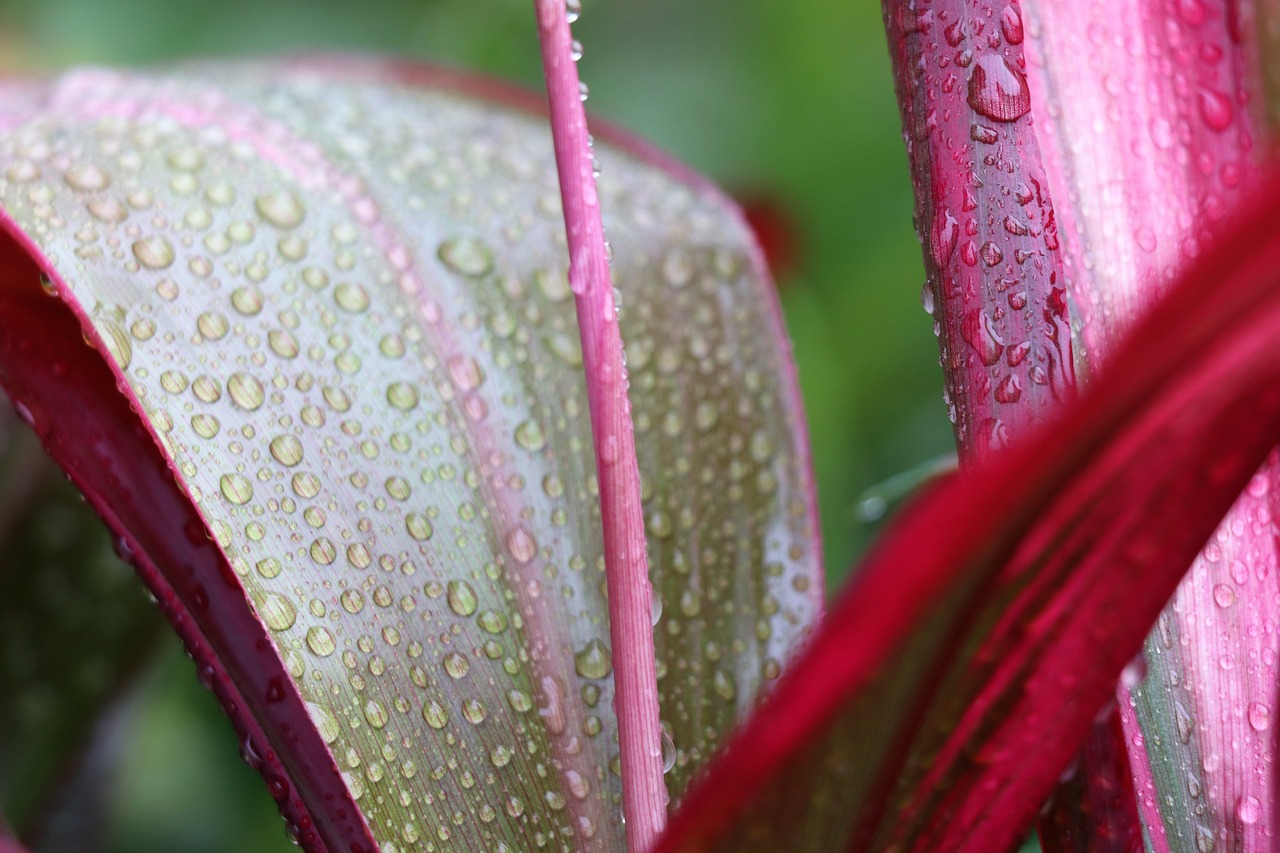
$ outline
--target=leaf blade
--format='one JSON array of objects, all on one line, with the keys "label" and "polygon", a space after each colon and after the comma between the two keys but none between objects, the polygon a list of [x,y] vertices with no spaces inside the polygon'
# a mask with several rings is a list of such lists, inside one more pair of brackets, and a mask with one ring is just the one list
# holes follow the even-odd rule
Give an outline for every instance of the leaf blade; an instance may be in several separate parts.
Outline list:
[{"label": "leaf blade", "polygon": [[[615,850],[620,840],[611,770],[610,671],[591,465],[585,459],[580,358],[553,223],[558,220],[544,131],[536,118],[480,107],[428,89],[436,78],[403,64],[307,60],[145,77],[99,72],[68,78],[54,90],[56,120],[11,106],[28,135],[54,139],[60,159],[34,165],[66,221],[91,226],[102,240],[86,257],[17,190],[7,206],[72,269],[60,283],[98,310],[99,347],[120,365],[212,526],[227,562],[210,555],[202,573],[246,583],[258,613],[245,633],[272,677],[302,668],[307,700],[328,710],[312,722],[287,678],[274,685],[295,715],[284,722],[254,705],[252,719],[272,723],[259,751],[292,757],[282,726],[308,727],[335,742],[299,746],[317,765],[301,769],[334,786],[297,799],[299,821],[320,803],[359,801],[383,842],[399,844],[425,830],[517,848],[565,832],[587,847]],[[732,701],[686,670],[662,683],[682,773],[691,774],[796,643],[818,609],[810,479],[796,413],[777,401],[795,399],[785,348],[773,335],[776,317],[743,225],[721,197],[669,170],[640,169],[628,150],[602,152],[606,174],[634,176],[601,190],[602,203],[631,204],[611,227],[625,300],[623,319],[647,467],[647,509],[671,514],[649,532],[670,557],[657,586],[675,592],[664,626],[666,659],[715,637],[719,664],[737,680]],[[698,582],[719,596],[743,575],[752,596],[713,613],[683,614],[678,594]],[[88,208],[105,197],[133,211],[131,162],[150,199],[133,232]],[[109,187],[76,188],[65,157],[103,167],[120,162]],[[351,809],[348,827],[317,826],[307,845],[368,843]],[[741,468],[740,503],[724,505],[712,460]],[[323,282],[298,262],[296,237],[338,271]],[[661,279],[666,251],[691,249],[676,287]],[[16,130],[0,146],[25,169],[24,130]],[[115,161],[121,136],[156,155]],[[694,431],[696,402],[720,414],[718,425]],[[231,177],[254,190],[220,207]],[[403,426],[392,411],[403,406],[433,415]],[[680,467],[659,465],[664,441],[679,448]],[[260,702],[273,685],[256,685],[235,703]],[[716,372],[685,369],[684,353],[714,364]],[[234,343],[253,335],[265,367]],[[772,453],[751,455],[753,430],[765,435]],[[532,249],[511,256],[503,248],[531,233]],[[238,588],[218,588],[219,606],[235,607]],[[211,287],[206,263],[238,286]],[[344,378],[349,354],[362,364],[359,382]],[[258,251],[265,253],[268,279],[253,279]],[[381,692],[379,677],[394,670],[398,688]],[[657,414],[673,404],[678,415],[671,430]],[[405,738],[420,750],[407,771]],[[289,560],[312,568],[291,581]],[[83,122],[50,134],[49,121]],[[461,178],[491,175],[478,191]],[[692,522],[715,525],[701,540]],[[274,394],[289,400],[283,422]]]},{"label": "leaf blade", "polygon": [[[864,775],[860,788],[843,787],[829,810],[825,841],[851,838],[873,850],[890,843],[911,849],[1002,849],[1018,842],[1119,674],[1182,573],[1180,560],[1194,554],[1269,450],[1280,409],[1280,366],[1267,344],[1280,317],[1275,282],[1280,243],[1270,226],[1280,209],[1274,176],[1234,227],[1148,318],[1116,359],[1125,369],[1105,372],[1057,426],[990,465],[933,490],[911,506],[879,547],[796,668],[674,820],[662,850],[746,849],[763,838],[803,838],[796,816],[771,808],[774,802],[811,800],[815,766]],[[879,708],[879,717],[904,718],[903,731],[889,726],[895,744],[869,768],[857,769],[857,749],[871,750],[866,704],[888,694],[866,688],[904,659],[909,637],[943,650],[928,662],[915,662],[907,699]],[[951,732],[942,748],[907,760],[916,728]],[[944,606],[968,617],[942,619],[925,634],[911,632],[931,607],[938,616]],[[1174,333],[1189,344],[1190,359],[1164,345]],[[1156,531],[1146,521],[1153,516],[1179,521]],[[972,560],[968,574],[954,566],[960,553]],[[735,787],[715,785],[717,773],[735,781]]]}]

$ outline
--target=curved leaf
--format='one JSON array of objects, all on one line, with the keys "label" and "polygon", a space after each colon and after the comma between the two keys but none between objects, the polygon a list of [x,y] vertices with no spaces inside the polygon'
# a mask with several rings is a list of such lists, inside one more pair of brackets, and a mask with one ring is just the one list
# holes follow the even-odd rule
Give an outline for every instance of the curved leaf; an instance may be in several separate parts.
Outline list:
[{"label": "curved leaf", "polygon": [[[1225,216],[1258,181],[1257,151],[1264,141],[1262,86],[1250,57],[1248,17],[1236,3],[1151,0],[1123,5],[1101,2],[1070,4],[1031,0],[1024,5],[1037,34],[1031,75],[1042,140],[1056,196],[1073,200],[1060,208],[1068,275],[1090,371],[1105,365],[1120,335],[1159,299],[1179,270],[1206,249]],[[1119,694],[1129,721],[1127,739],[1135,768],[1151,768],[1136,778],[1147,832],[1157,848],[1199,852],[1206,846],[1269,846],[1273,829],[1273,781],[1257,767],[1274,761],[1273,709],[1280,707],[1280,689],[1269,664],[1280,651],[1280,640],[1266,628],[1272,617],[1271,601],[1280,591],[1271,502],[1265,493],[1277,472],[1266,470],[1245,492],[1194,565],[1145,646],[1146,678]],[[1087,52],[1097,73],[1081,73],[1078,57]]]},{"label": "curved leaf", "polygon": [[[338,850],[440,844],[516,850],[539,844],[621,849],[611,671],[594,466],[549,139],[540,118],[462,97],[455,78],[392,62],[314,61],[197,67],[162,75],[78,71],[53,84],[4,85],[0,202],[106,359],[79,345],[77,322],[35,284],[35,267],[15,260],[3,293],[0,379],[32,411],[38,433],[115,529],[126,531],[142,571],[220,695],[306,847]],[[744,224],[717,193],[625,150],[603,146],[600,197],[613,248],[660,618],[655,628],[664,721],[675,744],[670,789],[677,794],[806,633],[820,606],[808,459],[774,306]]]},{"label": "curved leaf", "polygon": [[[1272,177],[1245,215],[1148,317],[1106,370],[1061,418],[1029,442],[930,491],[906,512],[876,549],[802,658],[689,798],[668,832],[663,850],[835,849],[1003,850],[1019,842],[1185,568],[1268,451],[1280,426],[1280,355],[1273,343],[1280,326],[1280,177]],[[933,748],[934,731],[946,736]]]}]

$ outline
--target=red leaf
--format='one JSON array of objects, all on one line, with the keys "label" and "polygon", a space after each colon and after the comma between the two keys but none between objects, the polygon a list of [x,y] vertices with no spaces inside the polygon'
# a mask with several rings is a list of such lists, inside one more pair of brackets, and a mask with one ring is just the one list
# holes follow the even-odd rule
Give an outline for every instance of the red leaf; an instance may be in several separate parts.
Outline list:
[{"label": "red leaf", "polygon": [[858,849],[1001,850],[1018,843],[1192,557],[1268,452],[1280,423],[1280,233],[1280,179],[1271,178],[1245,213],[1142,324],[1080,401],[1030,442],[930,491],[906,511],[872,554],[802,659],[688,798],[665,839],[663,850],[760,849],[827,850],[852,841]]}]

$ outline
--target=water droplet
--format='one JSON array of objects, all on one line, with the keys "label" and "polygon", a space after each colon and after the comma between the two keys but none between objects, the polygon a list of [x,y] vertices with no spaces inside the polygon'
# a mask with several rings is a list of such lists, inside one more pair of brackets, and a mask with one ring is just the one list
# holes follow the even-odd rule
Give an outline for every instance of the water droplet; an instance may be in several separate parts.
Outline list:
[{"label": "water droplet", "polygon": [[566,17],[569,23],[574,23],[580,18],[581,12],[581,0],[566,0]]},{"label": "water droplet", "polygon": [[222,475],[219,484],[220,490],[225,498],[232,504],[241,505],[248,503],[253,497],[253,488],[251,482],[240,474],[231,473]]},{"label": "water droplet", "polygon": [[264,623],[271,629],[275,631],[281,631],[289,629],[295,624],[297,613],[295,606],[287,599],[276,593],[265,593],[259,602],[257,609]]},{"label": "water droplet", "polygon": [[443,658],[443,666],[448,675],[455,679],[460,679],[464,677],[469,673],[470,665],[469,659],[461,653],[454,652],[447,655]]},{"label": "water droplet", "polygon": [[978,57],[971,72],[968,90],[968,104],[978,113],[998,122],[1013,122],[1029,112],[1032,103],[1026,76],[999,54],[990,53]]},{"label": "water droplet", "polygon": [[579,676],[584,678],[599,679],[605,678],[612,670],[610,653],[598,639],[591,639],[582,650],[575,655],[575,669]]},{"label": "water droplet", "polygon": [[323,706],[315,703],[307,702],[306,708],[318,732],[325,743],[331,745],[336,741],[340,733],[340,726],[337,720],[331,712]]},{"label": "water droplet", "polygon": [[448,240],[441,243],[438,249],[438,256],[445,265],[455,272],[470,277],[480,277],[489,272],[493,265],[493,253],[481,239],[461,238]]},{"label": "water droplet", "polygon": [[529,532],[522,527],[517,527],[507,535],[507,547],[517,562],[523,565],[531,561],[537,553],[537,542]]},{"label": "water droplet", "polygon": [[464,353],[451,356],[447,362],[447,368],[451,380],[458,389],[464,392],[474,390],[484,381],[484,372],[477,361],[469,355]]},{"label": "water droplet", "polygon": [[1213,90],[1206,89],[1200,91],[1198,100],[1200,113],[1205,125],[1212,130],[1220,132],[1230,127],[1233,119],[1233,110],[1230,100],[1223,94]]},{"label": "water droplet", "polygon": [[265,394],[262,386],[256,378],[249,374],[240,372],[231,375],[227,384],[227,391],[234,402],[244,410],[253,411],[261,407],[265,400]]},{"label": "water droplet", "polygon": [[1024,39],[1024,30],[1022,18],[1017,4],[1007,4],[1001,14],[1001,31],[1007,43],[1011,45],[1021,44]]},{"label": "water droplet", "polygon": [[91,192],[104,189],[110,185],[110,178],[102,169],[92,164],[77,164],[68,169],[64,177],[67,184],[74,189],[86,192]]},{"label": "water droplet", "polygon": [[165,238],[161,236],[152,236],[132,243],[132,252],[136,259],[144,266],[150,269],[157,270],[169,267],[176,260],[172,244]]},{"label": "water droplet", "polygon": [[320,626],[312,626],[306,634],[306,643],[309,649],[316,655],[320,657],[329,657],[336,649],[336,641],[333,635],[327,628]]},{"label": "water droplet", "polygon": [[385,726],[389,718],[387,710],[381,703],[374,699],[370,699],[366,703],[363,710],[365,718],[369,725],[376,729],[380,729]]},{"label": "water droplet", "polygon": [[1252,702],[1248,707],[1247,712],[1247,716],[1249,724],[1255,731],[1261,732],[1269,729],[1271,713],[1269,706],[1259,702]]},{"label": "water droplet", "polygon": [[1213,597],[1216,604],[1222,608],[1227,608],[1234,605],[1236,598],[1234,590],[1230,585],[1224,584],[1216,584],[1213,589]]},{"label": "water droplet", "polygon": [[530,419],[523,422],[516,427],[515,434],[515,439],[520,446],[530,451],[537,452],[545,447],[545,436],[537,421]]},{"label": "water droplet", "polygon": [[673,737],[664,725],[661,731],[662,772],[665,774],[670,772],[674,768],[676,761],[676,750]]},{"label": "water droplet", "polygon": [[1237,815],[1241,823],[1245,825],[1251,825],[1257,823],[1261,815],[1262,809],[1260,800],[1257,797],[1249,795],[1240,798],[1237,807]]},{"label": "water droplet", "polygon": [[394,407],[402,411],[409,411],[417,406],[419,398],[417,390],[412,384],[405,382],[395,382],[388,386],[386,394],[388,402]]},{"label": "water droplet", "polygon": [[479,725],[486,719],[488,714],[487,708],[479,699],[469,698],[463,702],[462,709],[463,717],[473,724]]},{"label": "water droplet", "polygon": [[422,715],[425,721],[430,726],[435,729],[444,729],[448,722],[448,714],[438,701],[432,700],[423,707]]},{"label": "water droplet", "polygon": [[350,313],[360,313],[366,310],[370,303],[369,296],[365,288],[358,284],[352,283],[341,283],[334,289],[334,301],[344,310]]},{"label": "water droplet", "polygon": [[271,455],[279,462],[288,467],[292,467],[301,463],[303,456],[303,446],[299,439],[292,435],[285,434],[275,437],[269,444]]},{"label": "water droplet", "polygon": [[430,522],[425,515],[418,513],[411,513],[406,516],[405,521],[406,529],[415,540],[422,541],[429,540],[433,534],[433,528]]},{"label": "water droplet", "polygon": [[281,190],[260,196],[255,201],[255,207],[259,215],[270,224],[282,229],[292,229],[301,223],[305,215],[305,210],[301,202],[291,191]]},{"label": "water droplet", "polygon": [[447,584],[447,600],[451,609],[460,616],[470,616],[475,612],[478,606],[477,598],[474,590],[468,582],[460,580],[453,580]]}]

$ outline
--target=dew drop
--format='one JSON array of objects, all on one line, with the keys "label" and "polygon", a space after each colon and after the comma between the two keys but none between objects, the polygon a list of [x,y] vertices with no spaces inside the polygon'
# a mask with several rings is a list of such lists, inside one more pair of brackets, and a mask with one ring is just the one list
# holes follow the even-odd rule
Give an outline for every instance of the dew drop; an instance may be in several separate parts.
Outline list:
[{"label": "dew drop", "polygon": [[239,407],[247,411],[254,411],[261,407],[265,400],[265,393],[263,387],[257,379],[250,374],[239,372],[234,374],[228,379],[227,388],[228,394]]},{"label": "dew drop", "polygon": [[322,626],[314,626],[307,630],[306,643],[311,652],[320,657],[327,657],[333,654],[336,649],[336,641],[332,633],[326,628]]},{"label": "dew drop", "polygon": [[575,669],[580,677],[593,679],[601,679],[606,677],[612,670],[610,653],[599,640],[592,638],[582,650],[575,655]]},{"label": "dew drop", "polygon": [[389,385],[386,394],[388,402],[394,407],[402,411],[410,411],[417,406],[419,399],[417,389],[410,383],[401,381]]},{"label": "dew drop", "polygon": [[1270,718],[1271,714],[1269,706],[1259,702],[1252,702],[1248,707],[1247,712],[1247,716],[1250,727],[1256,731],[1261,732],[1270,729]]},{"label": "dew drop", "polygon": [[387,709],[381,703],[374,699],[370,699],[366,703],[363,710],[365,718],[369,725],[376,729],[380,729],[385,726],[389,718]]},{"label": "dew drop", "polygon": [[152,236],[137,241],[132,244],[132,252],[136,259],[145,267],[156,270],[167,268],[173,264],[175,257],[173,246],[167,239],[161,236]]},{"label": "dew drop", "polygon": [[1237,815],[1241,823],[1245,825],[1251,825],[1257,823],[1261,815],[1262,808],[1260,800],[1256,796],[1249,795],[1240,798],[1237,805]]},{"label": "dew drop", "polygon": [[269,445],[271,454],[279,463],[288,467],[292,467],[300,464],[303,458],[303,446],[299,439],[292,435],[285,434],[273,438]]},{"label": "dew drop", "polygon": [[477,598],[474,590],[468,582],[461,580],[453,580],[447,584],[447,600],[451,609],[460,616],[470,616],[475,612],[478,606]]},{"label": "dew drop", "polygon": [[334,301],[344,310],[350,313],[362,313],[369,307],[370,301],[368,293],[361,285],[353,283],[341,283],[334,290]]},{"label": "dew drop", "polygon": [[999,54],[990,53],[978,57],[971,72],[968,89],[968,104],[979,114],[1000,122],[1013,122],[1029,112],[1032,103],[1026,76]]},{"label": "dew drop", "polygon": [[281,190],[260,196],[255,201],[255,208],[260,216],[269,223],[281,229],[290,229],[295,227],[303,221],[305,214],[305,210],[301,202],[291,191]]},{"label": "dew drop", "polygon": [[509,550],[518,563],[526,564],[532,560],[537,552],[537,542],[529,532],[523,527],[517,527],[507,535],[507,545]]},{"label": "dew drop", "polygon": [[520,446],[532,452],[540,451],[545,445],[545,436],[537,421],[530,419],[522,422],[515,428],[515,439]]},{"label": "dew drop", "polygon": [[425,515],[418,513],[411,513],[406,516],[405,521],[406,530],[415,540],[422,541],[429,540],[433,534],[433,527]]},{"label": "dew drop", "polygon": [[489,272],[493,265],[493,254],[487,245],[479,239],[467,238],[447,240],[441,243],[438,249],[438,257],[448,268],[460,274],[471,277],[480,277]]},{"label": "dew drop", "polygon": [[461,653],[454,652],[447,655],[443,658],[443,666],[445,670],[452,678],[457,679],[463,678],[469,673],[470,665],[469,659]]},{"label": "dew drop", "polygon": [[474,390],[484,381],[484,373],[478,362],[468,354],[457,354],[450,357],[447,362],[447,367],[450,379],[457,388],[464,392]]},{"label": "dew drop", "polygon": [[276,593],[266,593],[262,597],[258,607],[259,614],[266,625],[274,631],[283,631],[292,627],[296,621],[297,612],[295,606],[287,599]]},{"label": "dew drop", "polygon": [[253,488],[251,482],[240,474],[231,473],[222,475],[219,483],[220,491],[229,502],[236,505],[242,505],[248,503],[253,498]]},{"label": "dew drop", "polygon": [[92,164],[77,164],[68,169],[64,176],[66,183],[75,190],[90,192],[101,190],[110,185],[110,179],[106,172]]},{"label": "dew drop", "polygon": [[306,706],[308,713],[323,741],[331,746],[337,739],[340,733],[340,727],[338,721],[328,709],[321,705],[308,702]]},{"label": "dew drop", "polygon": [[448,713],[437,700],[432,700],[423,707],[422,715],[424,720],[428,725],[437,730],[445,728],[448,722]]}]

